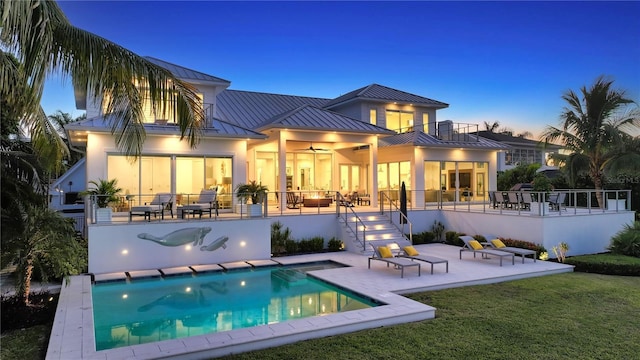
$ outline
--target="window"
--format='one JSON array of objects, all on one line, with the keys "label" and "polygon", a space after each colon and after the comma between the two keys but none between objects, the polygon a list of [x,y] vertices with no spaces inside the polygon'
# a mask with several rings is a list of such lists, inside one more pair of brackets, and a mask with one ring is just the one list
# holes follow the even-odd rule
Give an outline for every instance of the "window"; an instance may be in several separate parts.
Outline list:
[{"label": "window", "polygon": [[542,152],[534,149],[515,149],[513,150],[508,150],[505,154],[505,165],[519,165],[537,163],[542,163]]},{"label": "window", "polygon": [[413,129],[414,117],[413,112],[400,111],[396,110],[386,110],[386,128],[400,133],[414,130]]},{"label": "window", "polygon": [[371,124],[376,125],[377,123],[377,110],[375,109],[370,109],[369,116],[370,119],[369,120]]},{"label": "window", "polygon": [[[134,195],[134,201],[136,205],[150,201],[154,195],[160,192],[172,192],[173,185],[175,185],[176,195],[176,203],[185,202],[198,195],[202,189],[208,189],[217,188],[219,194],[232,192],[232,158],[219,157],[176,157],[175,169],[172,169],[170,156],[141,156],[137,162],[130,163],[125,156],[117,155],[109,155],[107,162],[107,173],[109,179],[118,178],[118,186],[122,188],[125,195]],[[175,184],[172,184],[172,175],[175,171]]]}]

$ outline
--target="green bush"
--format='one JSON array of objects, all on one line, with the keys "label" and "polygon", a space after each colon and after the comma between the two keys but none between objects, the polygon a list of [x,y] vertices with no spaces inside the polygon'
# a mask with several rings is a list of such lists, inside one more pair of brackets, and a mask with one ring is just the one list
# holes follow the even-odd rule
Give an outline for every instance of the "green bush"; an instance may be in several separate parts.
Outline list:
[{"label": "green bush", "polygon": [[324,248],[324,238],[320,237],[314,237],[309,239],[303,239],[298,242],[298,251],[304,253],[321,252]]},{"label": "green bush", "polygon": [[271,250],[272,254],[280,254],[286,251],[286,243],[291,240],[291,232],[289,228],[282,229],[283,224],[279,222],[275,222],[271,224]]},{"label": "green bush", "polygon": [[459,236],[464,235],[464,233],[460,233],[453,231],[447,231],[445,234],[445,243],[451,245],[460,246],[460,247],[464,245],[463,241],[459,239]]},{"label": "green bush", "polygon": [[287,239],[284,245],[286,253],[290,254],[294,254],[298,252],[298,242],[292,239]]},{"label": "green bush", "polygon": [[597,254],[593,255],[586,255],[570,257],[565,260],[565,264],[573,265],[575,272],[597,273],[607,275],[634,276],[640,276],[640,259],[631,256],[612,254]]},{"label": "green bush", "polygon": [[627,224],[622,230],[612,237],[609,249],[614,254],[624,255],[636,257],[640,257],[640,221],[636,221],[632,224]]},{"label": "green bush", "polygon": [[343,249],[343,242],[334,237],[330,239],[328,243],[328,247],[329,251],[335,252]]},{"label": "green bush", "polygon": [[[432,243],[435,242],[436,237],[434,233],[429,231],[424,231],[419,233],[413,234],[413,244],[417,245],[420,244]],[[409,237],[407,234],[407,238]]]}]

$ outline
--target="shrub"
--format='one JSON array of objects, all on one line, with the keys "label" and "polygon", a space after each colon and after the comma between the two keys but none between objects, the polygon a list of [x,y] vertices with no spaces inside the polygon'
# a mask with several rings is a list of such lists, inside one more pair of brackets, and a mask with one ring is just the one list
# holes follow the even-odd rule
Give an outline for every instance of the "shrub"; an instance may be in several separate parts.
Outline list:
[{"label": "shrub", "polygon": [[2,308],[0,325],[3,333],[8,331],[27,328],[33,326],[52,323],[56,312],[56,307],[58,302],[59,294],[54,294],[44,291],[45,292],[31,293],[30,298],[30,305],[26,305],[23,297],[18,295],[8,296],[0,296],[1,308]]},{"label": "shrub", "polygon": [[291,254],[297,253],[299,251],[298,242],[292,239],[287,239],[284,244],[284,246],[286,253]]},{"label": "shrub", "polygon": [[464,235],[464,233],[460,233],[453,231],[447,231],[445,234],[445,243],[451,245],[460,246],[460,247],[464,245],[463,241],[459,239],[459,236]]},{"label": "shrub", "polygon": [[444,225],[440,222],[436,220],[435,220],[432,226],[431,230],[435,236],[435,239],[439,242],[443,241],[442,240],[442,236],[445,230],[445,229]]},{"label": "shrub", "polygon": [[303,239],[298,242],[298,251],[303,253],[320,252],[324,249],[324,237],[314,237],[309,239]]},{"label": "shrub", "polygon": [[[436,236],[433,232],[428,231],[424,231],[419,233],[413,234],[413,244],[422,244],[435,242]],[[408,239],[408,234],[407,237]]]},{"label": "shrub", "polygon": [[623,229],[612,237],[609,249],[611,253],[636,257],[640,257],[640,221],[635,221],[634,223],[625,225]]},{"label": "shrub", "polygon": [[330,239],[328,243],[328,247],[329,251],[335,252],[343,249],[343,242],[334,237]]},{"label": "shrub", "polygon": [[640,259],[631,256],[619,255],[609,253],[607,254],[602,254],[575,256],[567,258],[565,262],[567,264],[574,265],[574,271],[578,272],[595,273],[607,275],[634,276],[640,276]]},{"label": "shrub", "polygon": [[272,254],[279,254],[283,253],[286,249],[286,245],[287,241],[291,240],[291,232],[289,228],[282,229],[283,224],[279,222],[275,222],[271,224],[271,250]]}]

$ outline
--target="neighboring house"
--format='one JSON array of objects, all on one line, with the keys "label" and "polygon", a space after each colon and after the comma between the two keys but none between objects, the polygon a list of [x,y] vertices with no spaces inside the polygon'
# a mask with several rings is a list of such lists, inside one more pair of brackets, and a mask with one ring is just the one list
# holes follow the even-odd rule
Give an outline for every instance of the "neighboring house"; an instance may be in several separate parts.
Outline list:
[{"label": "neighboring house", "polygon": [[[332,192],[370,194],[372,206],[377,204],[379,190],[394,198],[403,181],[410,191],[414,206],[440,200],[486,200],[488,190],[495,189],[498,153],[510,148],[497,141],[477,136],[478,126],[437,120],[437,110],[449,107],[445,103],[376,84],[370,85],[331,99],[230,90],[228,81],[153,58],[146,58],[199,89],[207,121],[200,144],[194,150],[178,139],[179,130],[170,116],[155,116],[148,105],[146,126],[147,138],[138,161],[132,163],[117,150],[111,133],[107,115],[103,114],[99,105],[89,101],[85,89],[76,89],[76,102],[79,109],[87,109],[87,119],[66,126],[73,146],[86,146],[86,180],[118,178],[118,184],[127,195],[135,195],[136,203],[146,202],[157,192],[171,192],[180,198],[199,193],[201,189],[216,187],[221,195],[221,206],[230,207],[237,200],[229,195],[238,184],[255,180],[267,186],[271,192],[283,192],[290,189],[319,194]],[[271,195],[270,201],[275,203],[276,197]]]},{"label": "neighboring house", "polygon": [[509,170],[521,165],[537,163],[546,166],[548,157],[552,153],[557,153],[562,147],[554,144],[544,144],[538,141],[525,138],[521,136],[515,136],[505,133],[499,133],[488,131],[479,131],[478,133],[481,137],[499,142],[510,147],[506,150],[498,153],[498,165],[497,170],[502,171]]}]

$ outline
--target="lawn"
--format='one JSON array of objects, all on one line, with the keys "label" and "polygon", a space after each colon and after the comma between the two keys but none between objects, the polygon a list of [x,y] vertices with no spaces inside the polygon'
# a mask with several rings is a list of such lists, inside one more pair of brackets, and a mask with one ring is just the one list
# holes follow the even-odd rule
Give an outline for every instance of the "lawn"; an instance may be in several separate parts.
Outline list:
[{"label": "lawn", "polygon": [[[488,285],[475,286],[412,294],[409,298],[437,307],[436,318],[432,320],[367,330],[354,333],[300,342],[275,348],[225,357],[224,359],[423,359],[430,358],[445,359],[637,359],[640,352],[640,343],[637,339],[640,332],[640,279],[636,277],[613,276],[583,273],[567,273]],[[38,359],[46,350],[49,326],[38,326],[2,334],[0,359]]]},{"label": "lawn", "polygon": [[333,337],[306,341],[280,347],[225,357],[225,359],[423,359],[626,359],[638,358],[640,352],[640,278],[580,273],[568,273],[496,284],[418,293],[408,296],[413,299],[436,307],[436,318],[428,321],[374,329]]}]

